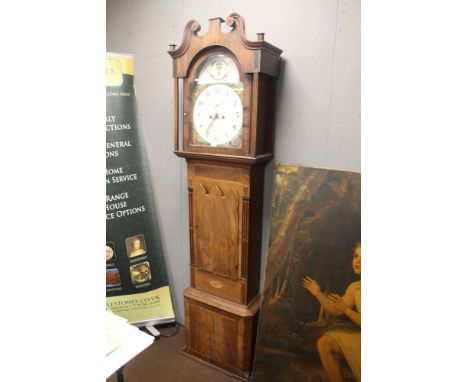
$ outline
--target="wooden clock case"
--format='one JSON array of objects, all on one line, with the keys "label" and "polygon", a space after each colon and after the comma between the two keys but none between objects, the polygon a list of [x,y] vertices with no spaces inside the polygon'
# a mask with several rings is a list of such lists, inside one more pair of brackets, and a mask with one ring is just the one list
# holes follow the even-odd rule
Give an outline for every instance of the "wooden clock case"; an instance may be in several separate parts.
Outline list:
[{"label": "wooden clock case", "polygon": [[[222,18],[210,19],[209,29],[205,35],[199,36],[200,25],[195,21],[187,22],[182,43],[177,49],[173,44],[169,53],[173,59],[174,95],[174,154],[186,158],[188,169],[188,179],[191,285],[184,293],[185,312],[186,354],[206,362],[242,379],[247,379],[251,371],[260,300],[259,292],[264,174],[265,165],[273,156],[273,137],[276,82],[279,75],[281,50],[264,41],[262,33],[258,34],[258,41],[248,41],[245,35],[244,21],[240,15],[233,13],[227,19],[226,24],[233,29],[226,33],[221,30]],[[207,57],[220,53],[229,56],[236,64],[244,86],[243,97],[242,145],[238,148],[191,145],[193,98],[194,83],[197,70]],[[178,149],[180,124],[179,115],[182,115],[182,150]],[[179,105],[179,79],[183,79],[182,105]]]}]

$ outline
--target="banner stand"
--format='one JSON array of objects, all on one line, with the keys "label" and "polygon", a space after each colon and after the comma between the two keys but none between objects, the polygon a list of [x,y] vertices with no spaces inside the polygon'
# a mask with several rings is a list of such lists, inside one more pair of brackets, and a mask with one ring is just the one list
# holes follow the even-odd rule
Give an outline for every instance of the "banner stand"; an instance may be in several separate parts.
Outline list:
[{"label": "banner stand", "polygon": [[157,332],[153,325],[175,322],[175,318],[161,243],[159,227],[157,220],[143,137],[139,130],[134,85],[134,59],[132,55],[107,53],[106,60],[106,297],[107,309],[129,321],[132,325],[148,327],[150,332]]}]

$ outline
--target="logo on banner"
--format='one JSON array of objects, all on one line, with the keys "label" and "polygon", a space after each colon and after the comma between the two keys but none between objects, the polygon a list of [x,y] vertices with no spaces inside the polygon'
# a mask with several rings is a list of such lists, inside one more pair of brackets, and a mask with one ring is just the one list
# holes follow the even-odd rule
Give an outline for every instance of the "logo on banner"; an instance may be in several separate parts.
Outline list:
[{"label": "logo on banner", "polygon": [[106,58],[106,86],[120,86],[124,83],[123,82],[122,68],[119,60],[114,59],[110,58]]}]

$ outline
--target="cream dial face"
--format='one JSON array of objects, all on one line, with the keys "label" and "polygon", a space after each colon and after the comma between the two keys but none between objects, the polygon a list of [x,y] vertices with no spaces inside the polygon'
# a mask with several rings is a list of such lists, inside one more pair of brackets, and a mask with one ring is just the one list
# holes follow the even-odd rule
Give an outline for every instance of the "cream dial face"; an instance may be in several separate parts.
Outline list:
[{"label": "cream dial face", "polygon": [[193,110],[193,121],[194,127],[201,139],[208,143],[212,147],[228,145],[240,135],[242,129],[243,115],[243,109],[242,100],[234,89],[228,85],[220,84],[214,84],[205,88],[196,98]]}]

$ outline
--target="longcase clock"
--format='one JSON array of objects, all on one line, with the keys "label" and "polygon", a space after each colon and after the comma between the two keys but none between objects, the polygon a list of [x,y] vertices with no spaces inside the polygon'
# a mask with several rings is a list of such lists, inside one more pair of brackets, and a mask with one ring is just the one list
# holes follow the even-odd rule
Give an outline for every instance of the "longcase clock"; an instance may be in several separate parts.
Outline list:
[{"label": "longcase clock", "polygon": [[276,82],[279,75],[281,50],[264,41],[263,34],[259,32],[257,42],[246,39],[243,17],[233,12],[226,20],[229,31],[221,30],[222,18],[211,19],[207,33],[199,36],[200,25],[195,20],[186,24],[182,44],[178,47],[172,44],[169,53],[173,59],[174,95],[174,154],[186,159],[188,168],[188,181],[191,285],[184,293],[185,312],[186,354],[211,364],[242,379],[247,379],[251,371],[260,300],[259,289],[261,248],[264,165],[273,157],[273,137]]}]

